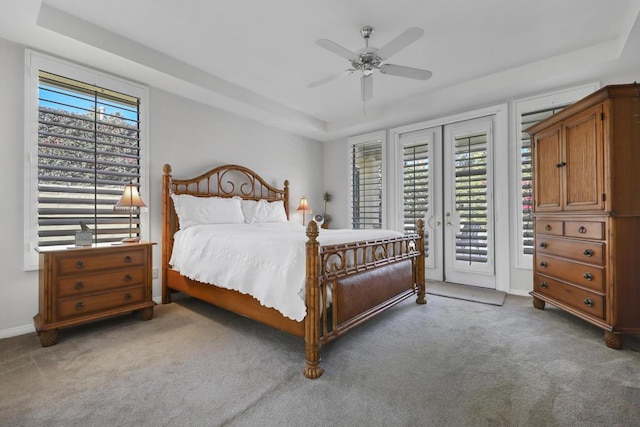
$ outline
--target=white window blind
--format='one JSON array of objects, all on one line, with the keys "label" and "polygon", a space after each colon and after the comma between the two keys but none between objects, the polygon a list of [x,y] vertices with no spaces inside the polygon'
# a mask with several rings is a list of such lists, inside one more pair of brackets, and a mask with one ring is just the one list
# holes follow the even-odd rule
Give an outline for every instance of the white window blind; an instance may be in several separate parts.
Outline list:
[{"label": "white window blind", "polygon": [[[403,215],[404,221],[403,228],[405,233],[416,233],[416,223],[418,219],[425,219],[429,210],[429,191],[430,161],[429,157],[430,149],[429,144],[425,137],[411,143],[402,144],[403,161]],[[429,238],[428,231],[425,229],[425,256],[429,257]],[[401,144],[406,138],[403,134],[401,137]]]},{"label": "white window blind", "polygon": [[554,107],[523,113],[521,116],[521,127],[522,131],[521,138],[521,184],[522,206],[521,214],[522,230],[522,250],[523,254],[529,255],[533,254],[533,220],[532,216],[533,210],[532,185],[532,164],[531,141],[530,136],[525,130],[543,120],[559,112],[564,107]]},{"label": "white window blind", "polygon": [[358,143],[351,144],[351,220],[353,229],[363,229],[382,228],[382,214],[383,172],[382,155],[383,145],[381,139]]},{"label": "white window blind", "polygon": [[487,192],[488,171],[487,164],[487,133],[479,133],[456,138],[454,155],[455,167],[455,201],[456,211],[460,219],[460,224],[456,234],[456,260],[465,262],[486,264],[488,260],[487,242],[488,234],[488,220],[487,211],[488,207]]},{"label": "white window blind", "polygon": [[[113,207],[120,197],[126,183],[140,184],[140,114],[138,98],[40,70],[38,89],[38,118],[37,189],[38,193],[37,224],[38,246],[61,245],[73,244],[81,223],[86,224],[94,233],[94,242],[117,241],[129,236],[129,213],[114,212]],[[140,235],[139,214],[133,217],[134,235]]]}]

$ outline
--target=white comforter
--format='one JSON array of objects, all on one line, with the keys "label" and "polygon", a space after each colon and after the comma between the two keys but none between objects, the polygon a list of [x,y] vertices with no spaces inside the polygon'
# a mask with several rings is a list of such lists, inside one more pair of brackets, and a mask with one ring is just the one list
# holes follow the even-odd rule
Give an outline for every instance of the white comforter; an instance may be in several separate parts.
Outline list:
[{"label": "white comforter", "polygon": [[[303,225],[288,223],[197,225],[177,232],[174,237],[174,245],[170,263],[175,270],[192,279],[252,295],[264,306],[275,308],[288,318],[301,322],[306,315],[305,294],[304,286],[305,278],[305,243],[307,239]],[[401,236],[398,232],[386,230],[336,230],[320,229],[318,240],[321,245],[335,244],[374,239]]]}]

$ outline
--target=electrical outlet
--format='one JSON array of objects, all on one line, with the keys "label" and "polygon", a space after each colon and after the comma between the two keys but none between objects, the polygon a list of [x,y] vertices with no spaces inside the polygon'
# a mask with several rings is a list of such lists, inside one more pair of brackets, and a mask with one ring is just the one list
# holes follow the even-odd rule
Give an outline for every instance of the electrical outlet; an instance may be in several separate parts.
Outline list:
[{"label": "electrical outlet", "polygon": [[158,277],[158,269],[152,269],[152,277],[153,279],[157,279]]}]

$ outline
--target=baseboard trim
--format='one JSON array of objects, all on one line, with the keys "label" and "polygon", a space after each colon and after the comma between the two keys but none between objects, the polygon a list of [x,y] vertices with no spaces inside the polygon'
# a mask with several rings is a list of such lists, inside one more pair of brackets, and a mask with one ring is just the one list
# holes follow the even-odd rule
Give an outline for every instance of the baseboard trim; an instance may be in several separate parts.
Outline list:
[{"label": "baseboard trim", "polygon": [[30,333],[35,332],[35,329],[32,323],[28,325],[25,325],[13,328],[5,329],[0,331],[0,339],[13,337]]},{"label": "baseboard trim", "polygon": [[529,292],[531,291],[523,290],[517,290],[511,289],[509,292],[509,294],[520,296],[529,296]]}]

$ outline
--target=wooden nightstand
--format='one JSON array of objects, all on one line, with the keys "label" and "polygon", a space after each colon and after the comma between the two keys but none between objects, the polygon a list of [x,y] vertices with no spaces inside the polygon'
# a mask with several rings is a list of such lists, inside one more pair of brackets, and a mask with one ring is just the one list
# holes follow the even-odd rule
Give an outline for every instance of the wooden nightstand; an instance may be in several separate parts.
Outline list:
[{"label": "wooden nightstand", "polygon": [[153,316],[152,285],[152,247],[155,243],[142,242],[122,244],[100,244],[89,247],[48,247],[38,248],[39,256],[39,312],[33,319],[43,347],[51,346],[57,343],[58,329],[88,322],[134,311],[141,311],[143,320],[150,320]]}]

